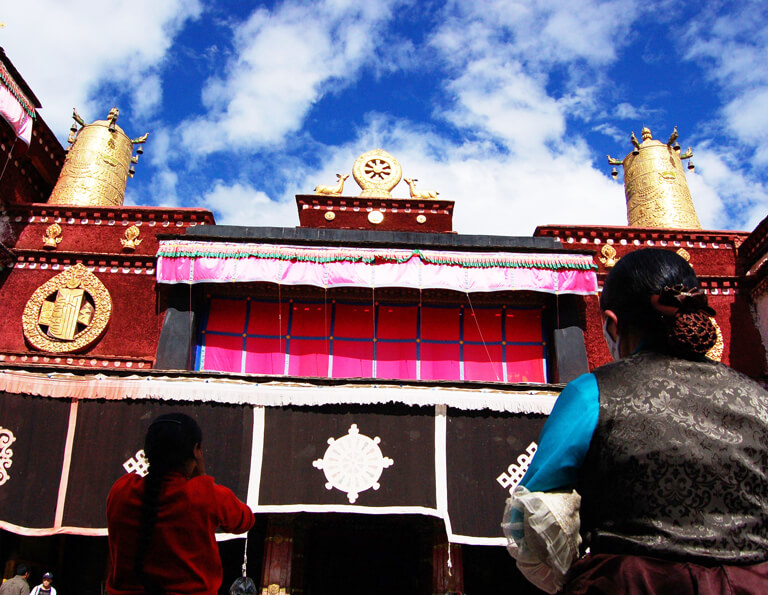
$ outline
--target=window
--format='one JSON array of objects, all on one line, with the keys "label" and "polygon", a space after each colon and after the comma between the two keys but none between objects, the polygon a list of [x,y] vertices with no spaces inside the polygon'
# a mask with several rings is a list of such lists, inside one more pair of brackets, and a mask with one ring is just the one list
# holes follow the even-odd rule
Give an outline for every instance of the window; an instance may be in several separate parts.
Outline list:
[{"label": "window", "polygon": [[212,298],[202,327],[197,350],[196,369],[241,373],[340,378],[379,378],[383,379],[530,382],[546,382],[546,357],[541,307],[517,307],[504,305],[432,304],[330,300],[293,299],[281,302],[271,299]]}]

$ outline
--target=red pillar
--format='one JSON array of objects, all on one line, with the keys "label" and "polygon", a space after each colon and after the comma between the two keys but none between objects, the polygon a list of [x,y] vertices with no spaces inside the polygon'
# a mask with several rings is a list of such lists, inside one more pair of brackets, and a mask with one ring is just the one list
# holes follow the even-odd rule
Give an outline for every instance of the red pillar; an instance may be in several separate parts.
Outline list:
[{"label": "red pillar", "polygon": [[261,595],[291,595],[291,576],[293,552],[293,527],[291,523],[270,518],[268,522],[265,543],[261,584],[262,588]]},{"label": "red pillar", "polygon": [[433,595],[445,595],[464,592],[463,565],[461,545],[448,543],[444,535],[438,534],[435,538],[435,542],[433,546]]}]

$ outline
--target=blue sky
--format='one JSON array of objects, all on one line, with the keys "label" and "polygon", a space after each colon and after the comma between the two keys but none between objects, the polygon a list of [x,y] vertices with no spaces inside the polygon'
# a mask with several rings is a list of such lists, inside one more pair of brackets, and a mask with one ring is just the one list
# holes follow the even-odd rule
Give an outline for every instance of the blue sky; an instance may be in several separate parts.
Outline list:
[{"label": "blue sky", "polygon": [[[350,173],[356,156],[379,147],[399,159],[406,176],[456,202],[454,228],[461,233],[529,235],[541,224],[627,224],[622,184],[612,181],[605,154],[621,158],[630,151],[629,134],[647,125],[664,142],[677,124],[683,149],[693,146],[696,173],[687,175],[697,212],[704,228],[751,230],[768,212],[768,2],[733,2],[546,0],[514,1],[345,0],[265,2],[186,0],[29,0],[0,7],[0,44],[41,100],[45,122],[65,141],[73,106],[88,121],[105,118],[112,105],[120,106],[120,124],[131,137],[151,132],[145,152],[128,187],[126,204],[209,207],[220,224],[298,226],[294,196],[335,181],[335,173]],[[409,188],[401,182],[392,195],[406,198]],[[350,176],[344,195],[360,193]]]}]

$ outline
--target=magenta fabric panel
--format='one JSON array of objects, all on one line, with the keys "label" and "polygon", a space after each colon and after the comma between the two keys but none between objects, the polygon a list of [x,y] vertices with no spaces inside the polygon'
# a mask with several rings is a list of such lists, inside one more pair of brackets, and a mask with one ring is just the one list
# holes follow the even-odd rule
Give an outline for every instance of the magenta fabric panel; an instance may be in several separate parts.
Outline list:
[{"label": "magenta fabric panel", "polygon": [[414,341],[417,337],[416,333],[418,322],[418,313],[417,306],[402,306],[380,305],[378,312],[377,339],[402,339]]},{"label": "magenta fabric panel", "polygon": [[303,376],[328,377],[329,358],[328,353],[329,343],[327,339],[314,340],[304,339],[291,339],[289,342],[289,361],[288,374],[295,376]]},{"label": "magenta fabric panel", "polygon": [[[464,344],[464,380],[488,380],[500,382],[504,380],[502,364],[502,347],[499,345],[470,345]],[[489,353],[491,359],[489,362]]]},{"label": "magenta fabric panel", "polygon": [[243,340],[242,335],[223,335],[206,333],[204,336],[204,354],[201,369],[208,371],[218,371],[240,373],[242,366]]},{"label": "magenta fabric panel", "polygon": [[507,310],[506,325],[506,340],[509,342],[536,342],[540,343],[543,341],[542,334],[541,310],[528,309],[524,310]]},{"label": "magenta fabric panel", "polygon": [[246,338],[245,373],[260,374],[284,374],[285,369],[285,339],[271,338]]},{"label": "magenta fabric panel", "polygon": [[546,382],[543,357],[543,345],[506,345],[507,361],[507,382],[530,382],[541,383]]},{"label": "magenta fabric panel", "polygon": [[433,343],[421,342],[421,379],[426,380],[460,380],[460,347],[458,343]]},{"label": "magenta fabric panel", "polygon": [[331,313],[331,304],[297,303],[291,304],[291,325],[289,332],[291,336],[302,337],[327,337],[330,335]]},{"label": "magenta fabric panel", "polygon": [[461,332],[460,327],[461,323],[459,307],[438,307],[422,306],[421,330],[420,337],[423,340],[454,341],[457,342],[461,339]]},{"label": "magenta fabric panel", "polygon": [[417,379],[416,360],[416,342],[390,343],[377,342],[376,353],[376,378],[403,379]]},{"label": "magenta fabric panel", "polygon": [[335,339],[333,341],[332,377],[339,378],[373,378],[373,341],[347,341]]},{"label": "magenta fabric panel", "polygon": [[245,323],[247,302],[243,300],[225,299],[217,299],[215,298],[211,300],[205,331],[236,333],[242,335],[245,329]]},{"label": "magenta fabric panel", "polygon": [[289,302],[283,302],[278,309],[278,302],[258,301],[250,301],[250,314],[248,320],[247,334],[252,335],[284,336],[287,334],[289,317]]},{"label": "magenta fabric panel", "polygon": [[345,304],[335,303],[334,325],[333,334],[335,338],[358,338],[371,340],[373,336],[374,323],[373,304]]},{"label": "magenta fabric panel", "polygon": [[502,308],[475,308],[474,311],[470,308],[465,308],[464,315],[464,341],[497,342],[502,340]]}]

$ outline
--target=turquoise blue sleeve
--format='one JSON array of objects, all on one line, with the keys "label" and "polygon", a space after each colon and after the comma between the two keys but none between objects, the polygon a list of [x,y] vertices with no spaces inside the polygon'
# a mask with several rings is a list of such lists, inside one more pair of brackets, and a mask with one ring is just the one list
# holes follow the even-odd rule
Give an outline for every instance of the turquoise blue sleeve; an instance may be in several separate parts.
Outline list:
[{"label": "turquoise blue sleeve", "polygon": [[559,396],[539,438],[537,450],[524,477],[520,483],[530,491],[548,491],[577,485],[578,472],[582,465],[598,421],[599,407],[599,391],[596,377],[589,372],[570,382],[563,390]]}]

